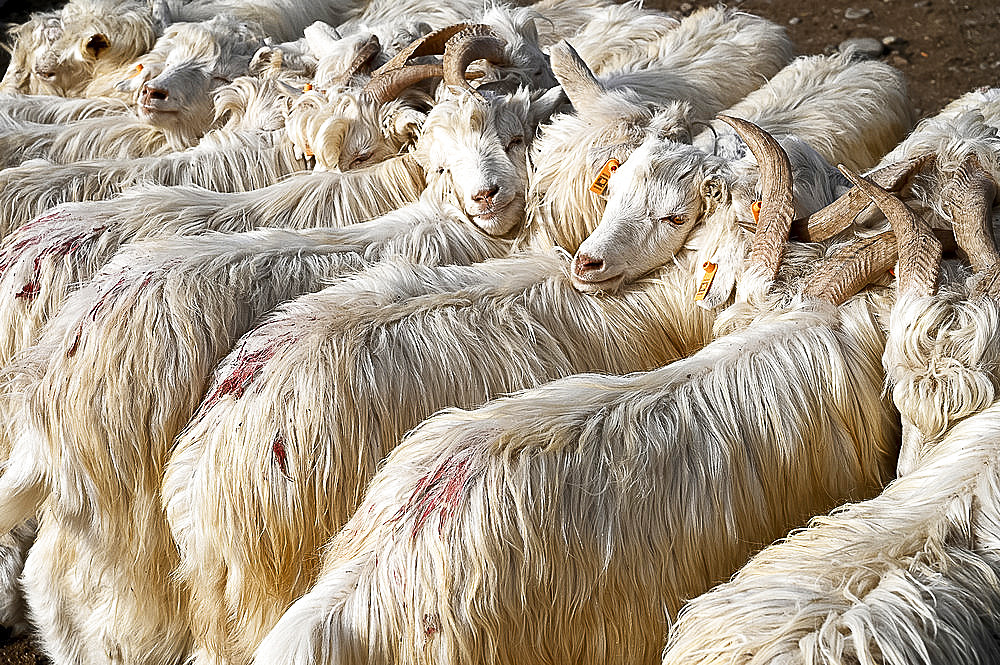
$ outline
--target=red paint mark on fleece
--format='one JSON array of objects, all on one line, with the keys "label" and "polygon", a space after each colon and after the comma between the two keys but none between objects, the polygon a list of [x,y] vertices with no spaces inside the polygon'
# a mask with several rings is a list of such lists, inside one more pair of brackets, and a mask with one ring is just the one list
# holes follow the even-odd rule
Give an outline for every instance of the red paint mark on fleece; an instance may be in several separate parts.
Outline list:
[{"label": "red paint mark on fleece", "polygon": [[[15,298],[29,300],[34,299],[41,292],[40,280],[42,261],[51,258],[60,258],[74,253],[99,236],[108,227],[99,226],[82,233],[76,234],[41,248],[34,258],[31,275],[19,292],[15,294]],[[4,273],[17,259],[24,251],[33,246],[41,243],[41,236],[33,235],[12,245],[8,250],[0,263],[0,276]]]},{"label": "red paint mark on fleece", "polygon": [[278,432],[275,436],[272,442],[272,453],[279,467],[280,472],[286,479],[291,480],[291,477],[288,472],[287,463],[287,451],[283,437]]},{"label": "red paint mark on fleece", "polygon": [[236,399],[240,399],[268,361],[272,359],[281,348],[297,340],[293,335],[284,335],[273,340],[265,346],[250,353],[241,353],[236,362],[236,367],[217,387],[213,392],[203,403],[201,408],[207,410],[213,406],[226,395],[231,395]]},{"label": "red paint mark on fleece", "polygon": [[414,538],[434,512],[439,512],[439,531],[455,513],[472,473],[472,458],[468,451],[447,458],[432,472],[420,479],[407,504],[403,506],[393,519],[398,520],[406,514],[412,515],[414,520],[412,534]]}]

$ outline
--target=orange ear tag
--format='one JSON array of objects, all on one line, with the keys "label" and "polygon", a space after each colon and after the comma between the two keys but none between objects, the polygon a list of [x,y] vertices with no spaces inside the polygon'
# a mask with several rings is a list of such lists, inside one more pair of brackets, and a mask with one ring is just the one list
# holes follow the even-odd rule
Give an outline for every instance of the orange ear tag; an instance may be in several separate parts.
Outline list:
[{"label": "orange ear tag", "polygon": [[143,69],[143,65],[140,63],[136,65],[136,72],[141,72]]},{"label": "orange ear tag", "polygon": [[754,201],[751,206],[751,208],[755,222],[759,222],[759,216],[761,208],[762,202],[760,201]]},{"label": "orange ear tag", "polygon": [[706,261],[703,265],[704,273],[703,277],[696,294],[694,298],[695,301],[703,301],[710,289],[718,268],[718,264]]},{"label": "orange ear tag", "polygon": [[605,163],[597,177],[589,188],[591,192],[599,195],[603,194],[607,186],[611,174],[616,171],[620,164],[617,159],[611,158]]},{"label": "orange ear tag", "polygon": [[313,89],[313,85],[310,83],[306,83],[303,87],[303,91],[306,92],[310,91]]}]

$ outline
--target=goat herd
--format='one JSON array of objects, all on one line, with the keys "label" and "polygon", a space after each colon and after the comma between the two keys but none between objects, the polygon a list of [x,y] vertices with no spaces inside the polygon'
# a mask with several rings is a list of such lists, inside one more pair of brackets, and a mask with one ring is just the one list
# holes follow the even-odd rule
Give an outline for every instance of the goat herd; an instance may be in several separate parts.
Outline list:
[{"label": "goat herd", "polygon": [[973,90],[916,126],[901,73],[850,53],[798,57],[781,26],[725,7],[703,8],[684,18],[609,0],[541,0],[527,7],[419,0],[191,0],[72,0],[12,30],[13,56],[0,94],[0,418],[0,620],[9,630],[32,633],[55,665],[226,665],[406,663],[562,664],[974,664],[1000,660],[1000,255],[993,244],[995,179],[1000,173],[1000,89]]}]

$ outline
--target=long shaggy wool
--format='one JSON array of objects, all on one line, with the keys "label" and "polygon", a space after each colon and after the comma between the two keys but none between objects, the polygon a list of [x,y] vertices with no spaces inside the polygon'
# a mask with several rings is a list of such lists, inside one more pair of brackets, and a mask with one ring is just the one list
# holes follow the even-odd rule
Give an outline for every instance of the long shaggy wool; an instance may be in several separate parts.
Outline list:
[{"label": "long shaggy wool", "polygon": [[[357,270],[365,261],[361,233],[347,239],[308,233],[269,230],[239,235],[219,235],[146,243],[121,253],[93,281],[69,299],[38,345],[18,364],[13,377],[16,418],[22,425],[10,459],[33,460],[37,471],[2,480],[7,489],[18,482],[41,482],[46,501],[39,538],[26,565],[25,577],[31,614],[38,621],[43,648],[56,662],[95,662],[95,653],[120,653],[122,662],[173,662],[186,656],[190,641],[184,589],[169,577],[177,557],[160,506],[159,481],[173,439],[197,405],[212,367],[251,323],[284,299],[318,289],[336,275]],[[5,504],[3,529],[16,515]],[[35,491],[15,486],[17,492]]]},{"label": "long shaggy wool", "polygon": [[31,519],[0,536],[0,625],[16,636],[25,634],[31,629],[26,617],[26,610],[20,580],[25,558],[31,545],[34,541],[37,525],[35,520]]},{"label": "long shaggy wool", "polygon": [[759,553],[732,581],[688,603],[673,630],[663,660],[664,665],[843,663],[890,665],[982,664],[996,662],[1000,649],[1000,515],[997,510],[1000,482],[997,462],[1000,451],[1000,406],[995,404],[957,424],[912,472],[893,483],[877,498],[840,509],[828,517],[815,519],[810,527]]},{"label": "long shaggy wool", "polygon": [[[751,329],[717,341],[694,356],[655,371],[625,377],[575,376],[470,411],[449,410],[426,421],[397,448],[373,481],[354,516],[328,547],[319,583],[289,610],[255,655],[258,663],[586,662],[591,663],[658,663],[669,620],[684,599],[725,578],[758,548],[843,498],[871,496],[891,473],[898,428],[883,397],[878,324],[862,306],[849,313],[860,327],[847,332],[832,307],[796,308],[761,321]],[[290,462],[288,476],[296,478],[301,468]]]},{"label": "long shaggy wool", "polygon": [[158,129],[131,117],[113,116],[100,116],[76,121],[68,125],[41,124],[23,125],[18,130],[0,135],[0,168],[10,168],[30,159],[44,159],[51,163],[65,164],[77,161],[95,159],[126,160],[146,156],[161,155],[171,151],[162,132]]},{"label": "long shaggy wool", "polygon": [[436,410],[449,405],[474,406],[494,396],[580,371],[626,372],[654,367],[689,353],[704,342],[708,319],[667,312],[657,290],[638,290],[618,298],[589,298],[573,290],[558,257],[530,255],[465,267],[378,266],[330,288],[284,305],[270,320],[245,337],[220,366],[196,417],[180,439],[164,480],[164,497],[172,530],[183,554],[180,576],[192,588],[192,612],[211,651],[245,659],[284,609],[315,580],[322,543],[341,526],[357,505],[366,482],[404,433]]},{"label": "long shaggy wool", "polygon": [[28,122],[47,124],[62,124],[76,120],[107,115],[122,116],[130,111],[130,106],[122,100],[102,97],[92,98],[64,98],[55,96],[21,95],[0,94],[0,109],[9,116]]}]

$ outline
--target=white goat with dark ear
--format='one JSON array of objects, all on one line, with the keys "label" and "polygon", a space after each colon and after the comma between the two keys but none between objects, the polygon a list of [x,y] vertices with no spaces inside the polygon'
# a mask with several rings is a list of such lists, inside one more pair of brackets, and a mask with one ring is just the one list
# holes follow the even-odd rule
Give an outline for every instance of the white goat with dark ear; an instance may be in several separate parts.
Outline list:
[{"label": "white goat with dark ear", "polygon": [[[577,111],[557,118],[544,128],[531,157],[535,170],[529,194],[531,221],[538,244],[550,243],[574,250],[591,231],[604,208],[604,199],[588,189],[610,158],[622,164],[642,141],[653,116],[651,105],[666,105],[675,100],[689,104],[672,108],[670,119],[661,121],[662,132],[680,139],[690,135],[690,126],[710,120],[717,112],[732,105],[775,75],[792,58],[793,48],[783,28],[767,20],[740,12],[716,8],[699,10],[684,20],[662,43],[662,55],[646,68],[604,74],[598,79],[568,44],[550,49],[553,70]],[[733,78],[719,78],[718,71],[729,71]]]},{"label": "white goat with dark ear", "polygon": [[[755,548],[803,523],[820,506],[874,494],[891,474],[898,434],[895,414],[882,391],[881,352],[884,334],[871,302],[877,295],[854,299],[838,307],[812,300],[760,317],[750,328],[714,342],[694,355],[652,372],[621,377],[585,375],[563,379],[467,412],[453,409],[429,418],[402,442],[375,476],[354,516],[327,546],[319,582],[290,608],[255,654],[258,663],[457,662],[658,662],[669,620],[685,599],[730,575]],[[284,424],[274,429],[284,446],[287,477],[297,480],[317,460],[315,449],[299,450]],[[791,185],[786,181],[762,207],[761,219],[786,227],[792,222]],[[748,139],[755,154],[781,155],[776,143],[761,133]]]},{"label": "white goat with dark ear", "polygon": [[[884,361],[894,387],[893,398],[903,415],[903,475],[874,500],[842,508],[754,557],[732,581],[690,602],[672,634],[662,663],[702,664],[854,662],[904,665],[942,663],[983,663],[995,654],[1000,612],[1000,547],[997,536],[1000,477],[996,464],[1000,431],[998,327],[1000,296],[996,281],[1000,260],[993,243],[990,213],[996,185],[972,157],[965,159],[948,191],[939,192],[952,212],[956,239],[969,257],[977,274],[966,283],[967,269],[951,265],[940,274],[942,283],[935,294],[936,265],[933,259],[898,265],[898,296],[892,312]],[[910,230],[894,223],[902,257],[910,246],[929,243],[929,229],[919,215],[911,214]],[[860,189],[870,191],[881,209],[905,211],[902,204],[855,177]]]}]

